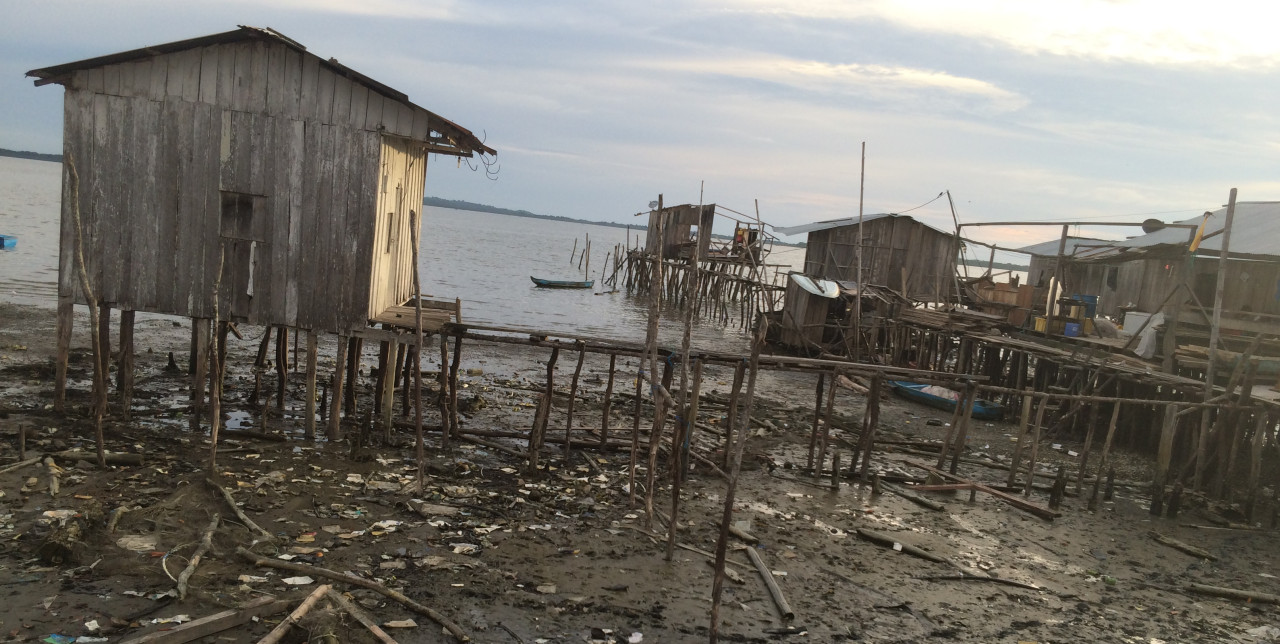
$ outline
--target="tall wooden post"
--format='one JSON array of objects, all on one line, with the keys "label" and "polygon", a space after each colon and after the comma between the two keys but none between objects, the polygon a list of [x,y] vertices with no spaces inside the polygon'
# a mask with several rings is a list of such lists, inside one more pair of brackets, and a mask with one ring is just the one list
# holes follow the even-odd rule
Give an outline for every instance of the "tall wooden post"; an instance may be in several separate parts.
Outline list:
[{"label": "tall wooden post", "polygon": [[610,353],[610,359],[607,383],[603,402],[601,435],[600,442],[602,446],[607,444],[610,425],[610,417],[612,402],[612,394],[615,380],[615,376],[617,353]]},{"label": "tall wooden post", "polygon": [[332,396],[330,402],[331,407],[328,421],[327,436],[329,440],[338,440],[342,437],[340,422],[344,396],[344,375],[347,367],[347,363],[352,357],[348,355],[349,347],[348,338],[340,335],[337,340],[337,351],[333,379]]},{"label": "tall wooden post", "polygon": [[65,403],[66,381],[70,347],[74,323],[74,302],[69,295],[64,297],[60,293],[57,308],[57,354],[55,362],[55,388],[54,401],[55,409],[59,411],[63,410]]},{"label": "tall wooden post", "polygon": [[277,387],[276,404],[277,410],[283,412],[285,405],[285,401],[287,386],[289,357],[288,346],[289,331],[286,326],[281,325],[276,330],[276,357]]},{"label": "tall wooden post", "polygon": [[135,311],[128,309],[122,309],[120,315],[119,344],[119,353],[117,379],[117,389],[120,395],[121,412],[126,419],[130,418],[134,384],[134,374],[135,352],[134,333]]},{"label": "tall wooden post", "polygon": [[[815,401],[813,420],[808,449],[807,469],[809,470],[816,476],[818,471],[814,469],[814,461],[822,410],[826,372],[819,372],[816,384]],[[835,385],[833,376],[832,389]],[[819,463],[819,470],[821,467],[821,463]]]},{"label": "tall wooden post", "polygon": [[1174,443],[1176,438],[1179,406],[1174,404],[1170,404],[1165,406],[1164,415],[1164,421],[1161,428],[1155,473],[1152,494],[1152,514],[1160,514],[1159,509],[1163,504],[1164,488],[1167,482]]},{"label": "tall wooden post", "polygon": [[882,379],[882,374],[878,372],[872,376],[868,393],[863,436],[861,442],[861,458],[860,479],[864,482],[868,480],[870,458],[873,448],[876,429],[878,424],[879,412],[880,394]]},{"label": "tall wooden post", "polygon": [[99,307],[98,328],[100,352],[99,357],[102,376],[102,384],[103,390],[96,394],[107,397],[106,386],[109,376],[109,369],[111,361],[110,339],[111,305],[101,300]]},{"label": "tall wooden post", "polygon": [[585,357],[586,350],[583,341],[576,342],[578,353],[578,357],[573,375],[571,379],[570,394],[567,407],[565,431],[564,460],[567,465],[571,455],[571,437],[573,426],[573,417],[579,380]]},{"label": "tall wooden post", "polygon": [[315,436],[316,422],[317,368],[317,358],[318,338],[315,331],[307,331],[306,392],[304,437],[308,440],[313,440]]},{"label": "tall wooden post", "polygon": [[198,432],[205,402],[204,388],[207,377],[211,320],[207,318],[192,318],[191,324],[192,334],[191,344],[193,353],[191,357],[194,364],[190,388],[191,412],[189,418],[190,429],[193,433]]}]

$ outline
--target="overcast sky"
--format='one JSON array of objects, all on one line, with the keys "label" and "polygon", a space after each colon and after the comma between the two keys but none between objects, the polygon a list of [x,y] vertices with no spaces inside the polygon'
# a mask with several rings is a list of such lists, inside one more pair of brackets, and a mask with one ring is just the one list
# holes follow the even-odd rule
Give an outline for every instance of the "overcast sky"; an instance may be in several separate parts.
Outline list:
[{"label": "overcast sky", "polygon": [[[407,94],[417,103],[486,136],[502,166],[496,182],[440,156],[428,174],[427,194],[579,218],[629,221],[661,192],[667,204],[696,203],[705,180],[705,200],[759,215],[780,227],[858,214],[860,146],[866,141],[865,213],[901,212],[951,190],[960,221],[1185,219],[1221,205],[1235,186],[1242,200],[1280,200],[1280,40],[1273,32],[1279,10],[1258,2],[920,0],[897,2],[839,0],[585,2],[543,1],[320,0],[52,2],[0,3],[0,147],[60,152],[62,88],[32,86],[26,70],[252,25],[273,27],[322,57],[332,57]],[[971,229],[978,239],[1016,246],[1057,237],[1057,229]],[[945,197],[910,213],[942,229],[954,227]],[[1078,233],[1113,237],[1137,230],[1083,228]]]}]

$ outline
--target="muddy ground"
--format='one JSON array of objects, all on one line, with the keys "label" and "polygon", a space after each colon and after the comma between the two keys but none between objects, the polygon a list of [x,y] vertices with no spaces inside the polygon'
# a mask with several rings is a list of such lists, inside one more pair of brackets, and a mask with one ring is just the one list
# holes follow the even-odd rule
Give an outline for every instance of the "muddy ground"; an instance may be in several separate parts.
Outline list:
[{"label": "muddy ground", "polygon": [[[244,327],[245,340],[231,340],[225,409],[231,426],[279,435],[284,442],[237,436],[221,440],[218,482],[274,540],[259,543],[204,480],[209,436],[188,432],[187,320],[138,316],[137,389],[131,419],[107,422],[108,450],[144,454],[145,465],[107,468],[62,458],[57,497],[41,464],[0,474],[0,638],[37,641],[56,635],[121,641],[224,610],[268,594],[298,603],[320,583],[288,584],[296,573],[255,566],[235,554],[235,547],[380,581],[456,621],[476,642],[706,642],[713,570],[705,556],[685,548],[664,560],[661,516],[649,527],[641,508],[628,504],[626,451],[575,450],[567,463],[560,448],[573,356],[562,355],[557,370],[559,396],[540,470],[529,474],[523,460],[493,447],[464,443],[442,452],[438,433],[429,433],[426,490],[417,493],[411,430],[397,429],[391,445],[374,443],[354,452],[349,444],[301,439],[302,377],[291,378],[285,413],[248,406],[254,383],[251,365],[262,329]],[[757,549],[795,613],[785,622],[744,551],[729,553],[743,583],[727,582],[720,635],[727,641],[1213,642],[1274,641],[1280,622],[1275,606],[1193,595],[1190,582],[1280,593],[1274,532],[1204,526],[1232,510],[1186,496],[1179,518],[1152,518],[1142,488],[1119,487],[1115,498],[1089,513],[1082,497],[1068,496],[1056,521],[1041,520],[985,494],[929,493],[945,509],[932,511],[889,492],[877,496],[849,477],[836,490],[804,473],[814,393],[813,375],[765,373],[759,383],[756,411],[734,517],[760,539]],[[74,343],[67,416],[52,412],[53,311],[0,303],[0,464],[16,463],[18,428],[26,429],[28,456],[94,446],[85,408],[89,397],[89,343],[83,311]],[[529,427],[548,350],[468,342],[463,350],[463,428],[498,431]],[[697,462],[684,491],[677,533],[682,544],[713,551],[725,490],[725,481]],[[399,642],[452,642],[432,621],[377,593],[337,583],[382,624],[412,620],[417,626],[386,629]],[[921,443],[940,440],[949,417],[927,408],[885,397],[881,438]],[[286,641],[375,641],[358,623],[323,599]],[[1015,425],[977,422],[965,458],[975,461],[1008,462]],[[607,360],[587,359],[575,414],[577,427],[599,426]],[[931,461],[926,445],[883,444],[875,452],[871,468],[892,477],[924,475],[901,460]],[[841,389],[831,433],[846,466],[865,398]],[[731,372],[707,368],[702,423],[722,424]],[[169,594],[215,512],[223,519],[181,602]],[[633,380],[619,377],[611,421],[613,438],[630,436]],[[282,612],[197,641],[255,642],[285,616]],[[936,563],[859,539],[856,529],[873,529],[945,559]],[[1074,461],[1081,446],[1054,438],[1042,447],[1047,472]],[[1198,558],[1153,542],[1151,530],[1206,549],[1217,561]],[[1121,454],[1121,481],[1149,481],[1145,457]],[[962,462],[959,475],[992,484],[1005,482],[1000,469]],[[362,410],[369,406],[375,349],[367,351],[360,386]],[[716,435],[700,430],[695,449],[715,460],[720,449]],[[333,367],[332,339],[320,348],[320,373]],[[654,498],[662,513],[670,512],[670,488],[661,484]],[[49,545],[72,524],[84,529],[80,539]],[[105,520],[118,507],[133,507],[110,532]],[[428,425],[437,424],[433,388],[425,401]],[[517,439],[488,438],[503,447],[524,449]],[[1030,500],[1044,506],[1047,492],[1035,490]],[[182,367],[167,369],[170,351]]]}]

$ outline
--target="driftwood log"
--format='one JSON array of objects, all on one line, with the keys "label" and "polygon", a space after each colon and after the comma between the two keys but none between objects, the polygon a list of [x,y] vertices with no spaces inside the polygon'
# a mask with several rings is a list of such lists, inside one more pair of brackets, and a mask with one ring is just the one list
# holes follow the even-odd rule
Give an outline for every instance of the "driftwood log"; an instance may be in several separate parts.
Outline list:
[{"label": "driftwood log", "polygon": [[1149,531],[1149,536],[1157,542],[1196,557],[1216,561],[1217,557],[1205,550],[1159,533],[1155,531]]},{"label": "driftwood log", "polygon": [[242,510],[237,506],[229,491],[219,485],[212,479],[206,478],[206,482],[221,494],[227,504],[240,521],[247,527],[258,534],[257,540],[266,541],[274,541],[275,537],[246,516]]},{"label": "driftwood log", "polygon": [[189,579],[194,573],[203,556],[210,550],[212,536],[220,523],[220,515],[215,513],[205,531],[199,546],[190,559],[188,565],[179,575],[177,581],[177,589],[180,600],[185,599],[187,592]]},{"label": "driftwood log", "polygon": [[855,531],[859,536],[866,540],[891,548],[896,546],[904,553],[937,563],[951,563],[945,558],[924,550],[918,547],[903,543],[887,535],[868,529],[860,528]]},{"label": "driftwood log", "polygon": [[288,632],[294,626],[304,617],[316,603],[330,591],[331,586],[326,584],[318,587],[293,611],[270,632],[264,637],[258,641],[258,644],[277,644]]}]

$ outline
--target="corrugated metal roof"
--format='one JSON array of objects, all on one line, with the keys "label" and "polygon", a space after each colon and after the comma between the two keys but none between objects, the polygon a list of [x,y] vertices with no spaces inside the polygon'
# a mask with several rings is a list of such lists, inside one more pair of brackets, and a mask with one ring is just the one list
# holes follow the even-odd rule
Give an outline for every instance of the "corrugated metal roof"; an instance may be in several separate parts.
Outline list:
[{"label": "corrugated metal roof", "polygon": [[[858,226],[859,218],[855,216],[787,227],[774,227],[775,233],[782,235],[806,234],[812,232],[847,226]],[[877,213],[864,215],[861,220],[865,223],[888,217],[901,217],[909,219],[943,234],[952,234],[933,227],[909,216],[892,213]]]},{"label": "corrugated metal roof", "polygon": [[[1230,256],[1247,255],[1276,258],[1280,256],[1280,201],[1236,202],[1229,249]],[[1118,247],[1136,249],[1166,245],[1187,247],[1194,232],[1184,228],[1168,228],[1116,243]],[[1204,236],[1197,253],[1201,254],[1216,255],[1221,252],[1223,237],[1221,233],[1225,222],[1227,208],[1223,206],[1209,215]],[[1204,219],[1204,215],[1176,223],[1199,225]]]},{"label": "corrugated metal roof", "polygon": [[[1057,256],[1061,238],[1050,240],[1017,249],[1018,251],[1039,256]],[[1092,238],[1076,237],[1068,236],[1064,253],[1067,256],[1075,255],[1077,247],[1084,245],[1093,246],[1112,243],[1112,240],[1104,240]]]},{"label": "corrugated metal roof", "polygon": [[325,60],[307,51],[304,46],[272,29],[240,25],[237,30],[146,47],[29,71],[25,75],[37,78],[36,86],[66,82],[74,71],[122,63],[213,45],[237,42],[245,40],[263,40],[283,44],[305,55],[318,59],[321,65],[346,78],[385,96],[429,115],[428,123],[431,129],[453,140],[458,150],[457,154],[468,156],[475,152],[497,154],[469,130],[409,101],[407,95],[343,65],[333,58]]},{"label": "corrugated metal roof", "polygon": [[[1280,258],[1280,202],[1237,202],[1233,222],[1229,253],[1232,258],[1274,261]],[[1102,249],[1086,249],[1076,255],[1076,259],[1115,262],[1162,254],[1180,254],[1188,249],[1194,229],[1172,227],[1113,243]],[[1204,237],[1195,254],[1213,257],[1220,254],[1223,238],[1221,234],[1226,218],[1226,206],[1210,213],[1206,224]],[[1173,223],[1197,226],[1205,219],[1203,215]]]}]

